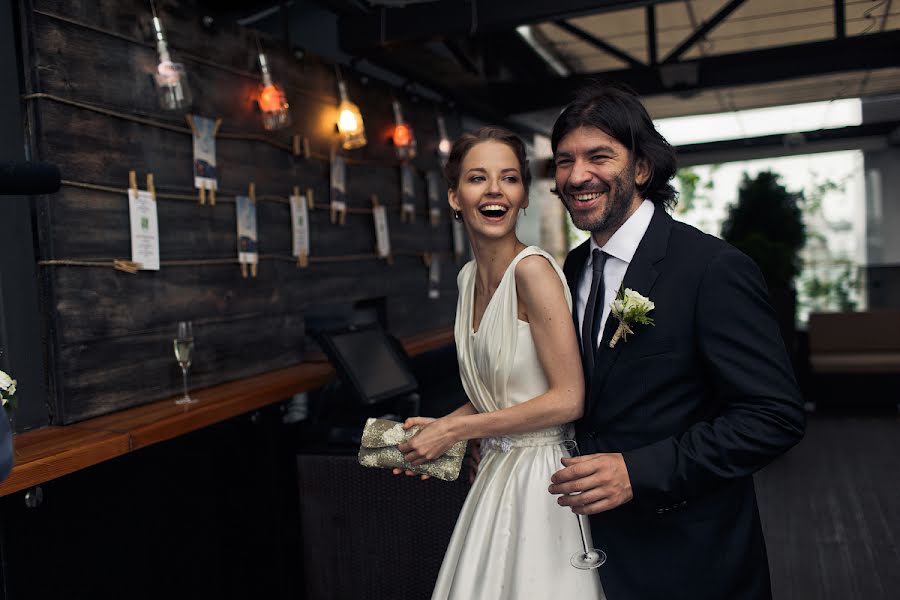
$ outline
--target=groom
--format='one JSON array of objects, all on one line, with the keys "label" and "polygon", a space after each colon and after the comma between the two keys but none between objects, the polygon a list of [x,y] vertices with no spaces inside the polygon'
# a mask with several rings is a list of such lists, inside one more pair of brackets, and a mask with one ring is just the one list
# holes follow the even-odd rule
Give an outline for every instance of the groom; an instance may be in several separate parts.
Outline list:
[{"label": "groom", "polygon": [[[558,498],[558,503],[590,517],[594,545],[609,555],[600,573],[608,599],[753,600],[771,598],[768,564],[751,475],[797,443],[803,436],[805,420],[800,396],[767,295],[762,275],[752,260],[723,241],[674,220],[666,212],[675,202],[675,191],[668,183],[676,171],[675,152],[658,132],[636,95],[611,84],[584,89],[557,119],[552,134],[557,192],[578,228],[591,232],[591,238],[568,255],[564,268],[575,303],[575,319],[581,342],[587,394],[584,416],[575,426],[582,457],[564,460],[565,467],[552,476],[551,494],[581,493]],[[653,301],[652,324],[628,323],[633,332],[609,347],[619,322],[609,309],[621,286],[639,293]]]}]

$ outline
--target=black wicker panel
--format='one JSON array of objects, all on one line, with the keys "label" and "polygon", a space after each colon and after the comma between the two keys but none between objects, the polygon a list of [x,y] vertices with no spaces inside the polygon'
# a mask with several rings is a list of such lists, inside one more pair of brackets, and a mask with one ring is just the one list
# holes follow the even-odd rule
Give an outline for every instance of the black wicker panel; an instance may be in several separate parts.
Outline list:
[{"label": "black wicker panel", "polygon": [[468,490],[465,473],[453,483],[391,475],[388,470],[360,468],[354,456],[300,455],[298,459],[302,545],[307,597],[311,600],[424,600],[430,596],[457,517]]}]

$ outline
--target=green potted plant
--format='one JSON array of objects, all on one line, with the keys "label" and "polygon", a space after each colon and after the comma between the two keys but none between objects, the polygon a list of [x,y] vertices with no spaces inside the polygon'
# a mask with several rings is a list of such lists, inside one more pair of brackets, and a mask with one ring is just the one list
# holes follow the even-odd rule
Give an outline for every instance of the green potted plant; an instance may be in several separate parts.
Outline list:
[{"label": "green potted plant", "polygon": [[754,179],[745,174],[739,188],[737,202],[731,206],[722,228],[722,237],[754,260],[760,268],[767,284],[770,296],[786,347],[792,355],[794,350],[795,324],[797,304],[794,280],[801,268],[800,251],[806,242],[806,233],[801,208],[803,198],[802,193],[789,192],[780,182],[778,175],[770,171],[762,171]]}]

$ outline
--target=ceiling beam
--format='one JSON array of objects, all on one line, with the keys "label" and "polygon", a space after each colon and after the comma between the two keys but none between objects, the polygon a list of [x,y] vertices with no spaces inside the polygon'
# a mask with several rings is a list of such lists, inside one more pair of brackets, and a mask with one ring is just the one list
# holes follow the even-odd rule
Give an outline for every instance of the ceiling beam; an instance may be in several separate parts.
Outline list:
[{"label": "ceiling beam", "polygon": [[454,59],[463,69],[471,75],[478,76],[482,76],[480,69],[462,48],[456,40],[447,39],[442,43]]},{"label": "ceiling beam", "polygon": [[[386,49],[383,51],[370,53],[368,60],[411,82],[418,83],[436,92],[449,102],[454,102],[459,109],[486,122],[502,126],[521,135],[530,137],[539,134],[543,135],[547,133],[529,125],[510,119],[510,115],[500,111],[494,103],[483,101],[477,97],[460,94],[460,86],[452,85],[444,73],[447,62],[456,65],[454,60],[440,56],[423,49],[418,52],[418,63],[413,67],[405,54],[397,55],[395,50]],[[426,69],[423,65],[427,65],[431,69]]]},{"label": "ceiling beam", "polygon": [[731,14],[735,10],[741,6],[745,0],[730,0],[729,2],[707,21],[706,21],[668,55],[663,62],[665,64],[673,63],[678,60],[697,42],[702,39]]},{"label": "ceiling beam", "polygon": [[651,5],[645,8],[645,26],[647,38],[647,44],[648,60],[650,65],[656,65],[658,61],[658,51],[655,6]]},{"label": "ceiling beam", "polygon": [[844,0],[834,0],[835,37],[839,39],[846,37],[845,5]]},{"label": "ceiling beam", "polygon": [[498,83],[459,89],[460,96],[479,97],[506,112],[513,114],[561,106],[569,102],[577,89],[592,80],[608,80],[623,83],[645,96],[670,93],[686,94],[702,90],[765,83],[826,74],[900,66],[900,31],[889,31],[859,36],[730,54],[709,56],[699,59],[666,65],[583,74],[564,78],[553,78],[527,83]]},{"label": "ceiling beam", "polygon": [[519,0],[484,0],[480,2],[459,0],[437,0],[432,2],[396,7],[379,7],[372,15],[364,17],[341,17],[339,21],[340,46],[348,53],[361,53],[378,47],[456,37],[463,37],[481,33],[512,30],[517,26],[564,19],[591,14],[628,9],[677,0],[532,0],[526,3]]},{"label": "ceiling beam", "polygon": [[556,26],[565,31],[600,50],[624,62],[634,68],[639,68],[644,66],[644,64],[619,48],[564,20],[554,21]]},{"label": "ceiling beam", "polygon": [[678,166],[683,167],[706,164],[713,164],[766,158],[848,150],[875,150],[888,148],[890,141],[890,132],[900,126],[899,122],[874,123],[799,133],[779,134],[747,138],[677,146]]}]

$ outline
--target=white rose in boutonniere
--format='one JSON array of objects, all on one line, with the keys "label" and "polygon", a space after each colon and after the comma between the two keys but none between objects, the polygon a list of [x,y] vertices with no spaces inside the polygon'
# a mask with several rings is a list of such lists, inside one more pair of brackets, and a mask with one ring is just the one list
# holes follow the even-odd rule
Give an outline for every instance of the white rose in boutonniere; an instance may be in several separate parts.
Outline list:
[{"label": "white rose in boutonniere", "polygon": [[5,372],[0,371],[0,399],[4,408],[8,411],[11,411],[15,409],[15,397],[17,381]]},{"label": "white rose in boutonniere", "polygon": [[634,333],[630,325],[637,324],[653,325],[653,319],[646,314],[655,308],[655,304],[648,298],[633,290],[627,289],[622,286],[619,291],[616,298],[610,306],[612,316],[619,320],[619,324],[609,344],[610,349],[614,347],[620,338],[627,340],[627,335]]}]

